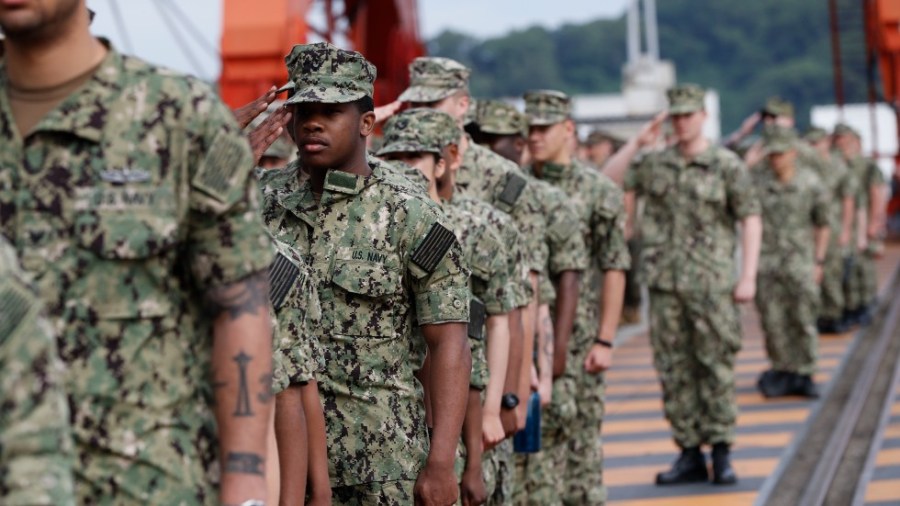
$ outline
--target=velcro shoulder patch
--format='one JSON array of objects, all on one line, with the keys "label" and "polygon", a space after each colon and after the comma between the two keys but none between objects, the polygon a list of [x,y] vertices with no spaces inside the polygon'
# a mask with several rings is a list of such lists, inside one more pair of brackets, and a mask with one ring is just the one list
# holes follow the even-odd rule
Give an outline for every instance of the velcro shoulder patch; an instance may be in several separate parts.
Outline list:
[{"label": "velcro shoulder patch", "polygon": [[278,253],[274,261],[269,268],[270,299],[273,307],[276,311],[281,308],[285,302],[286,298],[297,279],[301,270],[282,253]]},{"label": "velcro shoulder patch", "polygon": [[32,300],[33,300],[25,288],[16,284],[7,282],[3,282],[0,286],[0,343],[6,340],[13,332],[27,315],[31,308]]},{"label": "velcro shoulder patch", "polygon": [[216,136],[207,150],[207,154],[192,181],[192,185],[206,193],[220,202],[224,203],[229,201],[229,197],[236,187],[243,191],[245,181],[236,181],[235,176],[249,170],[253,165],[252,153],[244,140],[238,135],[232,132],[220,131]]},{"label": "velcro shoulder patch", "polygon": [[479,341],[484,339],[484,331],[486,320],[486,307],[481,301],[473,297],[470,300],[470,309],[469,322],[467,328],[469,337]]},{"label": "velcro shoulder patch", "polygon": [[454,233],[439,223],[434,223],[423,241],[415,250],[411,256],[410,259],[414,264],[424,271],[430,274],[434,271],[447,252],[457,240]]},{"label": "velcro shoulder patch", "polygon": [[510,206],[514,206],[521,194],[527,184],[527,180],[518,174],[509,173],[506,182],[502,191],[498,197],[500,201]]}]

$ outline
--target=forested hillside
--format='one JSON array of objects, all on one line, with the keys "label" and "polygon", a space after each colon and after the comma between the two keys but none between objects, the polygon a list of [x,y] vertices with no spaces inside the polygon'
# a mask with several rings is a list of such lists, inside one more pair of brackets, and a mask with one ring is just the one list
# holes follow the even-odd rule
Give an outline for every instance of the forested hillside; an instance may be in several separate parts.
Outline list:
[{"label": "forested hillside", "polygon": [[[679,81],[700,83],[717,89],[721,93],[724,130],[729,130],[738,126],[742,118],[757,108],[767,96],[777,94],[796,102],[800,126],[806,126],[810,105],[834,102],[827,2],[816,0],[757,0],[744,2],[717,0],[664,0],[657,3],[658,11],[661,57],[675,62]],[[556,88],[572,93],[617,92],[620,88],[622,66],[626,58],[625,16],[617,19],[602,19],[566,25],[553,30],[535,27],[486,40],[479,40],[462,33],[444,32],[429,42],[430,53],[460,60],[473,68],[472,90],[475,96],[512,96],[532,88]],[[864,101],[866,96],[863,54],[844,54],[847,101]]]}]

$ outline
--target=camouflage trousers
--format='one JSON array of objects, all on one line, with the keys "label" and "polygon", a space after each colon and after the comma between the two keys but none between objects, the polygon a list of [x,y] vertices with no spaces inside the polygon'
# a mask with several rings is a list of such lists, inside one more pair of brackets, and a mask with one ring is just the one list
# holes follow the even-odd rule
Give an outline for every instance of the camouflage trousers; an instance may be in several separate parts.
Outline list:
[{"label": "camouflage trousers", "polygon": [[877,274],[875,264],[875,257],[870,251],[854,252],[851,271],[847,274],[847,282],[845,286],[845,301],[846,309],[853,310],[861,308],[874,302],[877,296]]},{"label": "camouflage trousers", "polygon": [[515,455],[513,449],[513,440],[510,438],[505,440],[493,449],[485,453],[484,471],[486,486],[493,489],[493,493],[488,495],[487,506],[504,506],[512,504],[515,484]]},{"label": "camouflage trousers", "polygon": [[764,332],[767,354],[774,370],[809,375],[815,374],[817,356],[818,334],[816,323],[818,304],[818,289],[811,278],[811,274],[804,276],[786,276],[782,273],[760,273],[757,277],[757,287],[756,306],[759,311]]},{"label": "camouflage trousers", "polygon": [[702,444],[734,443],[737,412],[734,370],[735,356],[741,345],[738,310],[728,292],[698,292],[684,293],[650,290],[650,334],[655,366],[662,386],[665,415],[671,426],[675,442],[682,448],[696,447]]},{"label": "camouflage trousers", "polygon": [[[605,504],[606,492],[602,482],[602,445],[600,437],[600,427],[605,407],[604,402],[605,387],[603,375],[588,375],[583,368],[584,359],[596,334],[596,326],[584,321],[576,321],[565,374],[554,381],[552,403],[542,414],[542,452],[525,456],[517,456],[517,461],[520,465],[518,478],[525,483],[515,504],[544,505],[553,504],[580,505],[587,504],[596,505]],[[523,502],[521,493],[527,497]]]},{"label": "camouflage trousers", "polygon": [[399,480],[386,482],[375,482],[349,486],[337,487],[333,488],[333,497],[332,501],[334,506],[402,506],[413,505],[415,480]]},{"label": "camouflage trousers", "polygon": [[[844,278],[845,256],[843,250],[836,239],[830,242],[826,255],[825,262],[823,269],[823,276],[820,288],[820,303],[818,317],[825,320],[839,321],[842,317],[845,306],[845,299],[843,283]],[[834,237],[836,231],[832,228],[832,236]]]}]

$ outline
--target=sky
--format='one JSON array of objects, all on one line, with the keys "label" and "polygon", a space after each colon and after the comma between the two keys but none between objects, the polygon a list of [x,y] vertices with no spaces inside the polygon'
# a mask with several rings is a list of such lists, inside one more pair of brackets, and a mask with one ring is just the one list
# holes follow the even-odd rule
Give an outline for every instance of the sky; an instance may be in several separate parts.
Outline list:
[{"label": "sky", "polygon": [[[92,29],[96,34],[108,37],[119,50],[135,54],[152,62],[194,74],[209,80],[217,78],[219,71],[218,57],[210,50],[218,47],[220,34],[223,0],[87,0],[88,6],[97,12]],[[602,17],[614,17],[623,13],[628,0],[418,0],[420,29],[425,40],[448,28],[484,38],[500,35],[512,30],[526,28],[536,25],[555,27],[568,22],[582,22]],[[196,41],[186,28],[180,28],[181,37],[187,42],[180,44],[164,19],[177,17],[173,8],[164,9],[164,5],[176,5],[196,28],[196,33],[206,44]],[[113,9],[115,5],[119,6],[127,37],[123,37]],[[186,47],[193,57],[188,56],[182,47]],[[261,4],[270,0],[253,0]]]}]

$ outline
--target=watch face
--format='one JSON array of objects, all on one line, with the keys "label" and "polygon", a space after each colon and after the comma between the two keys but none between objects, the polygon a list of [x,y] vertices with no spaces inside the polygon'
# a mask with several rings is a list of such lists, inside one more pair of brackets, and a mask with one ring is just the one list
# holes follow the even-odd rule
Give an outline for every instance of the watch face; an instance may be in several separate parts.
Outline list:
[{"label": "watch face", "polygon": [[502,404],[504,408],[511,409],[517,407],[519,403],[519,400],[516,394],[509,393],[502,396]]}]

